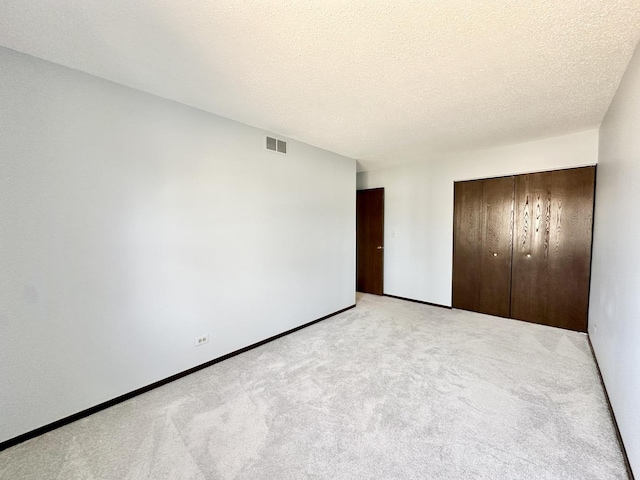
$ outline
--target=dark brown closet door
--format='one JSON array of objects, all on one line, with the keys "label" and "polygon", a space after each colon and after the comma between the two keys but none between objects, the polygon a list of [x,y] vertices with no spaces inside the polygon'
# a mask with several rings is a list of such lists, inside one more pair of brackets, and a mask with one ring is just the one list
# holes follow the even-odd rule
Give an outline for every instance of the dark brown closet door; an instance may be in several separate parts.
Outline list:
[{"label": "dark brown closet door", "polygon": [[478,311],[480,294],[481,262],[483,221],[482,216],[482,180],[476,181],[458,182],[454,183],[454,230],[452,307],[465,310]]},{"label": "dark brown closet door", "polygon": [[453,274],[453,307],[506,317],[509,316],[510,299],[513,202],[513,177],[500,178],[456,183],[454,187],[454,251]]},{"label": "dark brown closet door", "polygon": [[514,199],[513,195],[514,187],[514,177],[503,177],[483,181],[483,223],[481,260],[480,299],[479,312],[505,317],[509,317],[510,311],[511,281],[511,264]]},{"label": "dark brown closet door", "polygon": [[587,325],[595,172],[595,167],[580,168],[516,176],[515,198],[516,203],[515,239],[512,270],[511,318],[580,331],[586,331]]}]

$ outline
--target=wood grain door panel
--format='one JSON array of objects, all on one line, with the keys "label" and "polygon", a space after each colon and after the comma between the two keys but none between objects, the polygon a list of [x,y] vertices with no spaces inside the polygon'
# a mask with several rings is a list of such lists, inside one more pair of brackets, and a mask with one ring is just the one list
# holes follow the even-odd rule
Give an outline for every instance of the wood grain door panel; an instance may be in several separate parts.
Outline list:
[{"label": "wood grain door panel", "polygon": [[452,307],[476,312],[480,307],[480,291],[482,238],[482,181],[468,181],[454,183],[454,234],[453,257],[453,278]]},{"label": "wood grain door panel", "polygon": [[517,176],[515,186],[516,212],[512,276],[511,317],[518,319],[585,332],[587,327],[595,173],[595,167],[579,168]]},{"label": "wood grain door panel", "polygon": [[480,293],[479,312],[504,317],[509,317],[510,311],[511,287],[511,264],[513,220],[513,188],[514,180],[512,176],[481,181],[483,185],[482,207],[483,211],[482,238],[480,261],[481,278],[479,288]]},{"label": "wood grain door panel", "polygon": [[506,177],[493,179],[459,182],[454,183],[454,245],[453,268],[453,307],[505,317],[509,316],[511,272],[511,258],[513,203],[513,177]]},{"label": "wood grain door panel", "polygon": [[514,253],[513,251],[511,315],[513,318],[547,324],[549,302],[548,293],[549,264],[548,260],[551,230],[551,176],[548,172],[517,176],[515,180],[515,199],[516,209]]}]

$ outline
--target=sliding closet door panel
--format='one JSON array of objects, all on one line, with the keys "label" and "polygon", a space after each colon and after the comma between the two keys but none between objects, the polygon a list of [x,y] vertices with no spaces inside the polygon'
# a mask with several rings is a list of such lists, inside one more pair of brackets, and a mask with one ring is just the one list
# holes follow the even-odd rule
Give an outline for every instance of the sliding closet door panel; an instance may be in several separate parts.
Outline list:
[{"label": "sliding closet door panel", "polygon": [[548,284],[549,247],[551,223],[551,177],[549,172],[517,176],[515,180],[515,236],[512,267],[511,314],[512,318],[548,324],[549,289]]},{"label": "sliding closet door panel", "polygon": [[468,181],[454,183],[454,234],[453,257],[453,293],[452,304],[454,308],[477,311],[479,307],[481,268],[482,220],[482,181]]},{"label": "sliding closet door panel", "polygon": [[587,328],[593,217],[595,174],[595,167],[584,168],[552,172],[552,211],[557,212],[552,221],[554,228],[552,232],[550,253],[554,260],[550,266],[550,280],[549,284],[551,304],[550,315],[554,326],[586,332]]},{"label": "sliding closet door panel", "polygon": [[498,178],[483,180],[483,196],[482,209],[483,213],[482,234],[482,248],[480,254],[480,265],[481,275],[479,289],[480,291],[478,312],[505,317],[509,317],[510,311],[511,279],[512,232],[513,226],[513,195],[514,181],[513,177]]},{"label": "sliding closet door panel", "polygon": [[513,207],[513,177],[499,178],[455,183],[454,218],[453,307],[505,317],[509,317]]},{"label": "sliding closet door panel", "polygon": [[517,176],[515,189],[516,213],[512,276],[511,314],[513,318],[586,332],[587,322],[595,167],[587,167]]}]

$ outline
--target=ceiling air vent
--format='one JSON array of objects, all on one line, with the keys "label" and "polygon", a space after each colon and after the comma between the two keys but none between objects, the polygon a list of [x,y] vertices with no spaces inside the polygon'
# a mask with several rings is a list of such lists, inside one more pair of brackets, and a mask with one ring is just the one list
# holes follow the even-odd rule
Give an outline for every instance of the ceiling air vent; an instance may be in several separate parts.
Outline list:
[{"label": "ceiling air vent", "polygon": [[285,141],[280,140],[270,137],[266,137],[266,146],[267,150],[269,150],[280,153],[285,154],[287,153],[287,145]]}]

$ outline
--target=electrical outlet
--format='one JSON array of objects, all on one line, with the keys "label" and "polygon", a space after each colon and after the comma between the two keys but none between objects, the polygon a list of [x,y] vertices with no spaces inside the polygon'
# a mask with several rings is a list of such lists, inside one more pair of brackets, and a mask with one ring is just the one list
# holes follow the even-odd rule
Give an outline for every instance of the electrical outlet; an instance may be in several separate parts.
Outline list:
[{"label": "electrical outlet", "polygon": [[209,333],[195,337],[194,342],[194,346],[200,346],[205,344],[209,342]]}]

